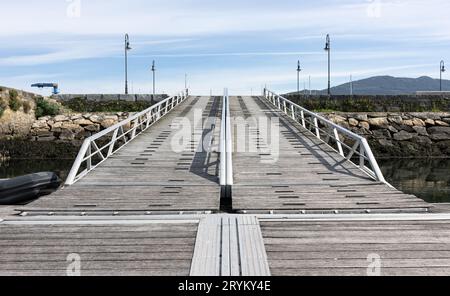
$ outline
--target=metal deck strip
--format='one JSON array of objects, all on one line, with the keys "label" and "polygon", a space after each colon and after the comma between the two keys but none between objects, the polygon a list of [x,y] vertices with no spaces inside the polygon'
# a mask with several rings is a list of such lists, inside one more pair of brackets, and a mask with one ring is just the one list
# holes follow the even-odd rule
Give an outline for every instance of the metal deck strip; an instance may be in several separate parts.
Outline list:
[{"label": "metal deck strip", "polygon": [[220,276],[220,259],[221,225],[221,218],[218,216],[208,216],[200,221],[197,233],[197,236],[195,244],[194,253],[191,265],[190,274],[192,276]]},{"label": "metal deck strip", "polygon": [[235,215],[216,215],[212,216],[208,216],[201,221],[199,225],[191,269],[191,276],[270,276],[270,272],[262,236],[258,220],[255,216]]}]

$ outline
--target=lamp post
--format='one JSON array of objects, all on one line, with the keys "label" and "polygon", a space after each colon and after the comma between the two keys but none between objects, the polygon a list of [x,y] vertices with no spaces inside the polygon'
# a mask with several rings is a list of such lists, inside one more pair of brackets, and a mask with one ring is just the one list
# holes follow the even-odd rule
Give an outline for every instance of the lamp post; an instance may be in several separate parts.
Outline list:
[{"label": "lamp post", "polygon": [[445,64],[443,60],[440,63],[440,90],[442,93],[442,74],[446,71],[445,66]]},{"label": "lamp post", "polygon": [[331,73],[330,57],[331,49],[331,43],[329,34],[327,34],[326,39],[326,44],[324,50],[328,52],[328,94],[330,97],[331,93],[331,77],[330,79]]},{"label": "lamp post", "polygon": [[297,94],[301,93],[300,92],[300,84],[299,79],[300,81],[300,76],[301,68],[300,61],[298,61],[297,68]]},{"label": "lamp post", "polygon": [[127,33],[125,36],[125,94],[128,94],[128,60],[127,62],[128,55],[128,51],[132,49],[130,46],[129,37],[129,36]]},{"label": "lamp post", "polygon": [[151,71],[152,71],[153,86],[152,99],[151,104],[153,104],[153,102],[155,98],[154,98],[156,93],[155,82],[155,74],[156,70],[155,66],[155,62],[153,59]]}]

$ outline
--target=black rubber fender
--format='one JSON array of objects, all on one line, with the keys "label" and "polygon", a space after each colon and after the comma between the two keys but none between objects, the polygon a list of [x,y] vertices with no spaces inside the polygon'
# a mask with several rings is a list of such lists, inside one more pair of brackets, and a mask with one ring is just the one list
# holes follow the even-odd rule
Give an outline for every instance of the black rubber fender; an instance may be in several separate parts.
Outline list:
[{"label": "black rubber fender", "polygon": [[0,180],[0,205],[16,205],[25,203],[36,199],[44,195],[47,195],[57,190],[61,184],[61,180],[54,172],[43,172],[39,173],[36,173],[5,180]]}]

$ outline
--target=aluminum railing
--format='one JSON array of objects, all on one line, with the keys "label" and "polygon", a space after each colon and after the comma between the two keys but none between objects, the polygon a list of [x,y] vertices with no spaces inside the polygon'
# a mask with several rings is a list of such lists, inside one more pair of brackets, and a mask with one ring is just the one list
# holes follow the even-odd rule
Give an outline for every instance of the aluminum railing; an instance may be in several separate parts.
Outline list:
[{"label": "aluminum railing", "polygon": [[[351,162],[375,180],[388,184],[383,175],[368,143],[365,138],[352,132],[344,127],[340,126],[325,118],[300,106],[281,96],[265,88],[262,96],[288,116],[301,124],[304,128],[308,130],[316,137],[341,155],[347,161]],[[357,160],[355,162],[355,156]]]},{"label": "aluminum railing", "polygon": [[221,124],[220,137],[220,172],[219,176],[220,180],[220,184],[222,187],[227,186],[233,186],[233,178],[232,155],[232,148],[231,121],[229,103],[228,91],[226,88],[224,91],[222,110]]},{"label": "aluminum railing", "polygon": [[84,140],[79,152],[66,181],[64,185],[71,185],[75,183],[97,167],[109,157],[118,151],[135,138],[163,117],[178,105],[186,100],[188,91],[187,89],[158,103],[145,110],[134,115],[129,118],[114,125]]}]

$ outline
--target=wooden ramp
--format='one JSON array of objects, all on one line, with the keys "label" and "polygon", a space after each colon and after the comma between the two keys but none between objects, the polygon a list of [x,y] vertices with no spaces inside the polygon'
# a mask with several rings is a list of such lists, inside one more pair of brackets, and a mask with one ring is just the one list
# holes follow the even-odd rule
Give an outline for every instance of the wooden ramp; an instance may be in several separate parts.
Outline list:
[{"label": "wooden ramp", "polygon": [[[275,109],[260,97],[231,97],[230,108],[235,123],[244,118],[248,123],[247,130],[240,128],[234,130],[234,141],[236,148],[233,157],[234,174],[233,199],[233,209],[242,212],[290,212],[297,213],[301,211],[312,212],[327,212],[334,211],[357,212],[376,211],[388,212],[423,212],[429,208],[429,204],[414,196],[405,194],[383,183],[377,182],[317,138],[302,126]],[[256,143],[256,151],[238,149],[237,144],[246,141]],[[270,119],[276,123],[275,134],[264,128],[262,123]]]},{"label": "wooden ramp", "polygon": [[218,185],[217,152],[209,150],[217,140],[220,126],[217,122],[221,106],[221,97],[194,97],[189,99],[123,148],[78,182],[51,195],[44,197],[19,210],[25,211],[30,214],[48,213],[69,214],[110,214],[114,212],[121,214],[129,214],[151,212],[166,212],[219,210],[220,189]]}]

